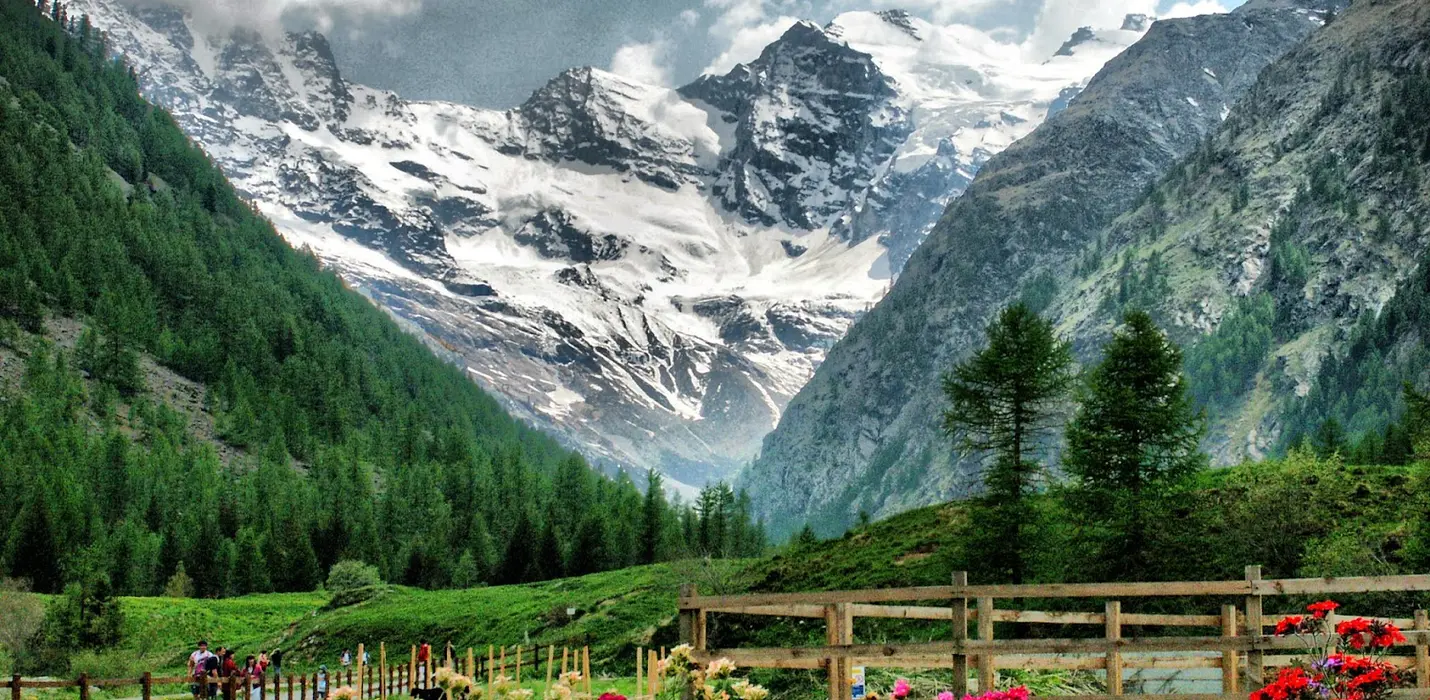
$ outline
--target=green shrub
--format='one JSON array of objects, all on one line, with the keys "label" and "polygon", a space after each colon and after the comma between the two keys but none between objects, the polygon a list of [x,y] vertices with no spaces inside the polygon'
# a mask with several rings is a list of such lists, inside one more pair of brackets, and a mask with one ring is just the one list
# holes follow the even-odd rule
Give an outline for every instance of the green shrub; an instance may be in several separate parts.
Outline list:
[{"label": "green shrub", "polygon": [[380,573],[376,567],[361,561],[351,560],[345,560],[337,563],[330,569],[326,584],[327,590],[336,596],[359,589],[379,586],[383,583]]}]

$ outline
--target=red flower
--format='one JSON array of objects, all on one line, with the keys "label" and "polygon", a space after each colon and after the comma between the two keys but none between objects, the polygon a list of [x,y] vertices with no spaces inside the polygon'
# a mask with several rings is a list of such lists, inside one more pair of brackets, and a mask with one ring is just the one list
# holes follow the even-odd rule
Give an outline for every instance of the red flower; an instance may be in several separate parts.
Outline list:
[{"label": "red flower", "polygon": [[610,692],[606,692],[599,696],[599,700],[627,700],[625,696]]},{"label": "red flower", "polygon": [[1314,618],[1321,619],[1338,608],[1338,603],[1330,600],[1325,600],[1307,606],[1307,610],[1312,613]]},{"label": "red flower", "polygon": [[1398,644],[1402,644],[1406,642],[1406,638],[1395,625],[1388,623],[1377,623],[1372,626],[1371,635],[1371,645],[1374,647],[1389,647]]},{"label": "red flower", "polygon": [[1275,634],[1279,636],[1295,633],[1301,628],[1303,621],[1303,616],[1288,616],[1279,621],[1275,628]]}]

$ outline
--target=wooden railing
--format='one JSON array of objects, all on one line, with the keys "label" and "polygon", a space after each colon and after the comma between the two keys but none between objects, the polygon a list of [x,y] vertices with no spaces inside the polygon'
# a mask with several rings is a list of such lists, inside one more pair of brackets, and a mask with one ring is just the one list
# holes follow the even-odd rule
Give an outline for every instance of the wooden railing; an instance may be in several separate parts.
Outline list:
[{"label": "wooden railing", "polygon": [[[582,673],[590,693],[590,652],[588,647],[488,647],[485,657],[478,656],[473,648],[462,650],[433,651],[433,657],[418,663],[416,646],[411,646],[408,658],[388,663],[385,645],[381,645],[377,664],[361,663],[364,647],[360,643],[353,665],[324,673],[295,673],[218,676],[212,675],[199,682],[192,676],[158,677],[146,672],[139,678],[94,679],[82,674],[73,680],[25,679],[18,675],[0,683],[0,688],[8,689],[10,700],[23,700],[22,690],[77,688],[79,700],[89,700],[91,689],[139,686],[141,700],[153,700],[156,686],[182,686],[181,694],[191,694],[196,687],[198,700],[308,700],[318,700],[320,690],[329,697],[338,688],[346,686],[354,689],[361,700],[386,700],[393,695],[408,694],[414,689],[435,687],[432,679],[440,667],[451,667],[488,687],[497,676],[505,676],[521,683],[523,670],[530,667],[529,681],[538,680],[538,672],[544,672],[547,687],[553,682],[559,668],[562,674],[569,669]],[[656,657],[652,651],[650,662],[653,667]],[[445,658],[435,658],[438,653],[445,653]]]},{"label": "wooden railing", "polygon": [[[827,670],[831,699],[849,700],[853,666],[952,669],[955,698],[967,694],[971,662],[980,689],[994,687],[997,668],[1105,670],[1108,696],[1123,696],[1124,669],[1162,669],[1221,668],[1221,695],[1208,696],[1175,695],[1180,700],[1196,698],[1244,698],[1244,688],[1262,686],[1266,669],[1291,664],[1297,657],[1289,652],[1306,650],[1307,640],[1266,634],[1276,620],[1263,614],[1263,597],[1430,591],[1430,575],[1262,580],[1259,566],[1250,566],[1240,581],[968,585],[965,572],[954,572],[951,585],[827,592],[702,596],[693,585],[682,586],[679,602],[681,641],[693,645],[697,661],[726,658],[743,667]],[[710,649],[706,642],[709,614],[733,614],[825,619],[826,645],[808,647]],[[853,630],[855,618],[949,621],[953,630],[949,642],[855,644]],[[1430,697],[1430,627],[1425,610],[1417,610],[1412,618],[1396,619],[1415,655],[1391,657],[1387,660],[1414,671],[1417,689],[1399,694],[1422,698]],[[1244,606],[1223,605],[1218,614],[1188,615],[1122,613],[1119,598],[1244,597]],[[994,622],[1067,625],[1103,625],[1102,637],[994,639]],[[1103,612],[1053,612],[996,608],[995,600],[1026,599],[1105,598]],[[1210,627],[1215,633],[1201,636],[1124,636],[1123,629],[1129,627]],[[943,600],[952,601],[947,607],[909,604]]]}]

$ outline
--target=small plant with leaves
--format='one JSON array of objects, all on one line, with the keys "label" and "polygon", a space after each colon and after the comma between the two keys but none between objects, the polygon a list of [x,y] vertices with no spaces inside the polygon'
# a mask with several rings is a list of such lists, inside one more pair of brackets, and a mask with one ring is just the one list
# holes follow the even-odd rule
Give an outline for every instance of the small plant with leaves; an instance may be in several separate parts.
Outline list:
[{"label": "small plant with leaves", "polygon": [[[1389,648],[1406,643],[1406,638],[1396,626],[1390,622],[1356,617],[1332,624],[1332,615],[1339,605],[1332,601],[1322,601],[1308,606],[1306,615],[1287,616],[1278,622],[1275,629],[1276,636],[1295,636],[1304,640],[1307,648],[1315,650],[1298,664],[1282,669],[1271,683],[1250,694],[1250,700],[1386,700],[1394,688],[1404,685],[1405,679],[1394,665],[1385,661],[1384,657]],[[1360,656],[1343,653],[1337,649],[1348,649],[1368,655]]]}]

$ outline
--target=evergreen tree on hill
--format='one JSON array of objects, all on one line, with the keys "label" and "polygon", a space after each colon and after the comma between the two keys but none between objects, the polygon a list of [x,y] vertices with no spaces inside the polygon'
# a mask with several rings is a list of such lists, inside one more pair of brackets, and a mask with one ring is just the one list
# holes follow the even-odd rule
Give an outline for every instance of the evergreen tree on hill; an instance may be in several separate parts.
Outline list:
[{"label": "evergreen tree on hill", "polygon": [[1047,468],[1039,459],[1039,451],[1054,433],[1075,374],[1069,344],[1056,338],[1050,323],[1019,302],[1003,310],[987,328],[988,344],[944,375],[943,387],[950,404],[943,417],[944,430],[965,449],[985,454],[988,458],[983,473],[984,496],[978,516],[990,525],[971,546],[990,565],[984,572],[993,579],[1021,583],[1027,575],[1032,515],[1026,501],[1046,478]]},{"label": "evergreen tree on hill", "polygon": [[1130,311],[1105,347],[1103,360],[1090,370],[1078,393],[1079,407],[1067,430],[1063,466],[1075,481],[1071,497],[1074,512],[1082,519],[1099,555],[1085,558],[1105,577],[1132,577],[1149,564],[1150,530],[1164,513],[1173,488],[1208,463],[1198,446],[1204,430],[1204,418],[1191,402],[1182,373],[1182,353],[1143,311]]}]

